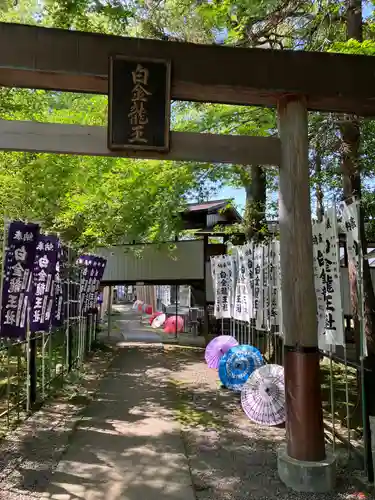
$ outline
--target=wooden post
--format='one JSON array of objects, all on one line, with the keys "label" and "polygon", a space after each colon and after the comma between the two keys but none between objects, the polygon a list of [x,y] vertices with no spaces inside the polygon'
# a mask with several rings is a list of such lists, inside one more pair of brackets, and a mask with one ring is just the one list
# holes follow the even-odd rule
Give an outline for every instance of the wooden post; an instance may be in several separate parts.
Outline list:
[{"label": "wooden post", "polygon": [[29,374],[29,400],[30,408],[28,409],[33,409],[37,400],[37,341],[34,333],[30,334],[29,341],[29,371],[28,376]]},{"label": "wooden post", "polygon": [[113,287],[111,286],[109,287],[108,302],[107,314],[108,316],[108,338],[110,337],[112,328],[112,311],[113,291]]},{"label": "wooden post", "polygon": [[151,285],[151,301],[152,311],[154,314],[157,310],[157,306],[156,291],[156,287],[155,285]]},{"label": "wooden post", "polygon": [[107,311],[108,307],[108,303],[109,287],[107,286],[106,285],[103,289],[103,300],[101,310],[101,320],[103,321],[105,318],[105,312]]},{"label": "wooden post", "polygon": [[179,285],[176,284],[175,287],[175,315],[176,319],[175,326],[175,337],[177,340],[178,336],[178,327],[177,323],[178,311],[178,301],[179,289]]},{"label": "wooden post", "polygon": [[[208,344],[209,340],[210,327],[209,323],[209,319],[207,299],[207,286],[206,267],[208,260],[209,262],[208,251],[209,239],[207,233],[202,237],[204,238],[203,265],[204,265],[203,272],[204,301],[204,307],[203,330],[203,337],[204,335],[206,345]],[[224,236],[224,242],[226,237]]]},{"label": "wooden post", "polygon": [[282,290],[283,326],[285,345],[284,350],[287,423],[287,453],[292,458],[305,461],[320,461],[325,459],[325,451],[320,382],[320,373],[317,328],[317,309],[314,283],[311,215],[309,182],[307,110],[303,99],[295,97],[288,97],[278,102],[279,133],[281,141],[281,154],[279,207]]}]

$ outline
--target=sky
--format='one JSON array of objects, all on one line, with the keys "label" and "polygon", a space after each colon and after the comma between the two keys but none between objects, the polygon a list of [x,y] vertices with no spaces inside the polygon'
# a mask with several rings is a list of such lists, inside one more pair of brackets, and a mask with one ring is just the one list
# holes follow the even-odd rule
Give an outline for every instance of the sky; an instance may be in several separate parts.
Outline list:
[{"label": "sky", "polygon": [[245,203],[245,189],[236,189],[229,187],[224,187],[215,195],[214,199],[234,199],[236,204],[242,213]]},{"label": "sky", "polygon": [[372,2],[366,1],[364,2],[363,3],[363,14],[364,18],[366,18],[370,16],[374,7],[373,8]]}]

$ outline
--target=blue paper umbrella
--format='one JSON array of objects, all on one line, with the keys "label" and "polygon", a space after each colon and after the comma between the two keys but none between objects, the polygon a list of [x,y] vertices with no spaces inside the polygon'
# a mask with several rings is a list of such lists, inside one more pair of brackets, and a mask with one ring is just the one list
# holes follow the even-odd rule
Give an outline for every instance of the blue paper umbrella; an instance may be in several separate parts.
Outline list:
[{"label": "blue paper umbrella", "polygon": [[218,372],[221,381],[224,386],[234,391],[241,391],[242,387],[253,372],[255,370],[264,364],[263,358],[259,350],[250,345],[239,345],[229,349],[220,360]]}]

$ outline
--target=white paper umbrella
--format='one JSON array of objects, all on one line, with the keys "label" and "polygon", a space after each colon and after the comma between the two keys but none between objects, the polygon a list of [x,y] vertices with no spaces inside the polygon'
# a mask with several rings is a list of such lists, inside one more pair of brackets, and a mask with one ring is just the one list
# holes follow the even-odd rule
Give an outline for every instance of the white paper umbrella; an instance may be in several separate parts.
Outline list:
[{"label": "white paper umbrella", "polygon": [[136,300],[133,304],[132,309],[134,310],[138,310],[138,307],[141,302],[140,300]]},{"label": "white paper umbrella", "polygon": [[154,319],[151,324],[151,327],[156,329],[157,328],[161,328],[165,322],[166,320],[166,316],[165,314],[161,314],[154,318]]},{"label": "white paper umbrella", "polygon": [[281,365],[267,364],[255,370],[243,386],[241,393],[241,402],[243,410],[250,420],[261,425],[273,426],[281,424],[285,421],[285,396],[284,369]]}]

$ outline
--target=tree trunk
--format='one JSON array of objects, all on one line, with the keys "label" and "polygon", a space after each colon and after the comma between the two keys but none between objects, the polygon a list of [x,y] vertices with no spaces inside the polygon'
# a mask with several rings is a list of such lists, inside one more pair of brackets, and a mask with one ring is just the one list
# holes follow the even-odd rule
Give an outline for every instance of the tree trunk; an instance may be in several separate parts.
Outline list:
[{"label": "tree trunk", "polygon": [[346,0],[347,22],[347,26],[346,24],[347,32],[347,39],[354,39],[360,42],[364,41],[363,40],[363,32],[362,9],[362,0]]},{"label": "tree trunk", "polygon": [[264,226],[265,221],[266,199],[266,175],[263,169],[258,166],[251,166],[251,182],[245,183],[246,197],[246,202],[244,219],[246,240],[261,240],[265,234],[266,230]]},{"label": "tree trunk", "polygon": [[[366,459],[368,478],[372,483],[374,479],[372,448],[371,441],[375,440],[370,431],[370,423],[374,425],[375,415],[375,382],[374,378],[375,356],[375,297],[368,260],[363,260],[363,279],[364,327],[364,332],[367,344],[368,356],[365,361],[365,366],[369,371],[365,370],[364,381],[365,401],[361,400],[361,404],[365,406],[366,421],[364,423],[366,451]],[[352,197],[361,198],[361,185],[359,151],[361,135],[359,122],[354,116],[345,116],[340,125],[342,141],[342,151],[341,164],[343,180],[343,189],[344,197],[347,203],[352,202]],[[346,0],[347,26],[347,39],[354,39],[362,42],[363,38],[362,17],[362,0]],[[350,292],[355,334],[357,356],[361,351],[360,336],[359,302],[357,284],[358,277],[356,268],[349,259],[348,266]],[[361,206],[359,212],[359,233],[363,255],[367,254],[367,243],[365,235],[364,214]]]}]

